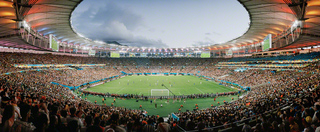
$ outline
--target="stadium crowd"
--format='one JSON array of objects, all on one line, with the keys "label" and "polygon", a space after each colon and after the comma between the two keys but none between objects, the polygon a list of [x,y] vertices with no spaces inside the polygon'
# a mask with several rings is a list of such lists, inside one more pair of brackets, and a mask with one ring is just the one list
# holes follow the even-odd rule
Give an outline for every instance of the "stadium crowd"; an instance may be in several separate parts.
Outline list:
[{"label": "stadium crowd", "polygon": [[247,70],[243,72],[232,72],[231,75],[226,77],[222,78],[222,80],[229,81],[235,83],[236,83],[242,86],[246,86],[250,87],[255,86],[260,84],[269,83],[275,83],[277,79],[275,76],[277,76],[276,74],[272,73],[272,70],[266,70],[254,69],[250,69],[252,70]]},{"label": "stadium crowd", "polygon": [[[277,73],[281,75],[277,83],[275,83],[265,86],[254,88],[244,97],[238,100],[213,109],[183,113],[176,113],[181,118],[190,122],[199,123],[202,121],[206,122],[205,127],[211,127],[225,125],[224,127],[231,127],[230,123],[248,119],[253,116],[257,117],[256,126],[252,128],[248,126],[245,131],[290,131],[290,132],[294,130],[289,122],[294,116],[300,124],[299,130],[294,131],[301,131],[306,127],[301,124],[303,119],[304,119],[308,116],[315,118],[316,117],[315,112],[319,110],[320,106],[319,102],[319,89],[315,89],[320,85],[319,74],[310,74],[306,75],[306,73],[292,72],[288,71]],[[186,130],[194,130],[185,121],[179,126],[184,126]],[[319,126],[318,121],[314,119],[314,122],[307,122],[315,128]],[[268,113],[269,115],[267,120],[265,113],[270,110],[278,110],[273,113]],[[279,109],[286,104],[293,104],[285,109]],[[307,115],[303,115],[304,111],[307,109],[308,113]],[[242,130],[236,127],[232,129],[239,129],[238,131]],[[319,109],[313,109],[317,107]],[[296,114],[300,113],[300,115]]]},{"label": "stadium crowd", "polygon": [[[272,73],[268,70],[250,70],[243,72],[235,72],[229,69],[212,68],[210,65],[218,60],[208,59],[191,61],[187,59],[182,59],[181,62],[171,59],[160,61],[162,67],[160,68],[158,59],[154,59],[149,60],[149,66],[139,66],[139,63],[145,63],[145,59],[140,62],[136,60],[125,59],[112,61],[108,60],[78,57],[71,57],[47,55],[23,54],[23,55],[15,53],[9,54],[0,53],[3,58],[1,61],[1,73],[10,72],[20,70],[11,66],[14,64],[92,64],[97,63],[110,64],[109,68],[103,67],[88,67],[81,70],[70,70],[72,69],[55,70],[29,71],[14,73],[0,76],[0,95],[1,99],[0,122],[0,131],[11,132],[28,132],[33,131],[64,132],[109,131],[113,130],[121,132],[124,131],[159,131],[163,132],[172,131],[178,131],[179,126],[186,130],[204,131],[212,129],[229,129],[233,131],[242,131],[246,132],[257,131],[268,132],[268,131],[291,132],[298,132],[303,131],[307,132],[320,131],[320,91],[318,88],[320,84],[320,74],[318,73],[319,63],[315,63],[304,69],[309,71],[279,71]],[[165,123],[163,117],[151,116],[146,116],[142,110],[132,110],[125,108],[95,105],[78,97],[70,89],[57,85],[50,84],[54,81],[76,86],[93,80],[97,80],[116,75],[121,71],[133,72],[158,71],[171,71],[176,72],[180,70],[197,74],[204,71],[213,71],[213,73],[206,73],[207,76],[220,77],[228,74],[229,81],[251,86],[267,82],[271,82],[266,85],[256,87],[238,100],[216,107],[202,110],[174,113],[179,117],[179,121],[172,118]],[[245,121],[244,125],[237,124],[238,121]],[[169,64],[172,62],[177,62],[177,64]],[[130,66],[134,63],[138,64],[135,66]],[[183,63],[188,63],[184,68]]]}]

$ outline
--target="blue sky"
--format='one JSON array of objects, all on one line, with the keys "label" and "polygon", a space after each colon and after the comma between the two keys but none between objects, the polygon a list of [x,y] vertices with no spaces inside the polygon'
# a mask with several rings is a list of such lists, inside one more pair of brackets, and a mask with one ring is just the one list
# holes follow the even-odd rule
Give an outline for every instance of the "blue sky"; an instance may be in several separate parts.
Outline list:
[{"label": "blue sky", "polygon": [[249,17],[247,12],[243,6],[236,0],[85,0],[81,3],[80,3],[73,13],[71,18],[73,26],[77,32],[93,40],[108,41],[116,41],[122,44],[130,46],[163,48],[167,47],[172,48],[178,48],[194,46],[210,45],[225,42],[240,36],[248,29],[249,21]]}]

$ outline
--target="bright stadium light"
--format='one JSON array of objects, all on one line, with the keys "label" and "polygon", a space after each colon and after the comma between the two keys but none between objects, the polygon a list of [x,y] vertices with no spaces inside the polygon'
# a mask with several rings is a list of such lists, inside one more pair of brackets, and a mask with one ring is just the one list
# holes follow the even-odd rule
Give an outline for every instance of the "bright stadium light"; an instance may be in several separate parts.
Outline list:
[{"label": "bright stadium light", "polygon": [[23,24],[24,28],[30,28],[30,27],[26,21],[24,20],[23,19]]},{"label": "bright stadium light", "polygon": [[299,21],[297,20],[293,23],[292,27],[297,27],[299,23]]},{"label": "bright stadium light", "polygon": [[232,50],[238,50],[240,48],[236,47],[232,47]]}]

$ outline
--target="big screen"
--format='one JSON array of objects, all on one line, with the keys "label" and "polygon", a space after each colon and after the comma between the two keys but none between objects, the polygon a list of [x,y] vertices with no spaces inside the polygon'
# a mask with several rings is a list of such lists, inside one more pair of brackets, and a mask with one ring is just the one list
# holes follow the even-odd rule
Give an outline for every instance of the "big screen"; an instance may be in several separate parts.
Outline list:
[{"label": "big screen", "polygon": [[50,48],[54,51],[59,51],[59,45],[57,41],[53,35],[51,34],[50,33],[49,38],[50,42],[49,40],[50,46]]},{"label": "big screen", "polygon": [[118,52],[111,52],[110,57],[115,58],[119,58],[120,57],[120,53]]},{"label": "big screen", "polygon": [[229,49],[226,54],[228,56],[232,56],[233,54],[233,53],[232,49]]},{"label": "big screen", "polygon": [[201,58],[210,58],[210,52],[202,52],[201,54]]},{"label": "big screen", "polygon": [[96,52],[95,50],[90,49],[88,55],[94,56]]},{"label": "big screen", "polygon": [[265,51],[270,50],[268,49],[272,48],[272,36],[273,35],[269,34],[264,38],[263,43],[262,50]]}]

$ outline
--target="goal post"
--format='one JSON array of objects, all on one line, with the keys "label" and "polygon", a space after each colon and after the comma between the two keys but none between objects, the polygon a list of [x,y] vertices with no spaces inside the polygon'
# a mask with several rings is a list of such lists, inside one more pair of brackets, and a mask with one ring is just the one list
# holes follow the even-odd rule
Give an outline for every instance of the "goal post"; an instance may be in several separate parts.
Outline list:
[{"label": "goal post", "polygon": [[151,89],[151,96],[169,96],[169,90],[167,89]]}]

